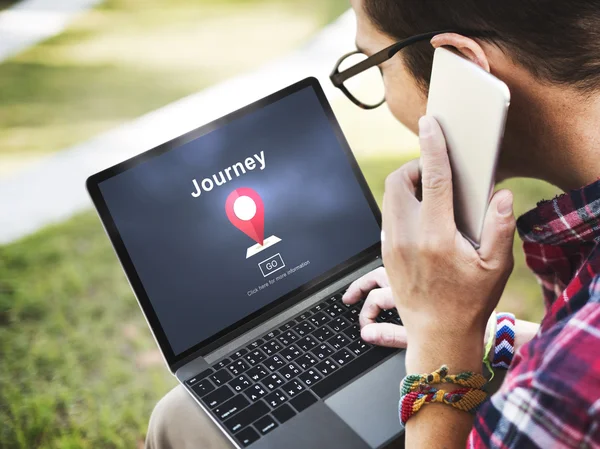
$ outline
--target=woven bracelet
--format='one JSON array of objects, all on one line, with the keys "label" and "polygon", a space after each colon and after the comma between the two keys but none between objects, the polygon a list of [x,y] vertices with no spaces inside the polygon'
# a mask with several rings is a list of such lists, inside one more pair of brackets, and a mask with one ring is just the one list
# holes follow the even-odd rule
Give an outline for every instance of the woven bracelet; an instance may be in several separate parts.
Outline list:
[{"label": "woven bracelet", "polygon": [[418,412],[425,404],[432,403],[441,403],[449,405],[457,409],[471,413],[476,412],[479,407],[487,398],[487,393],[477,388],[462,388],[452,391],[439,390],[430,386],[428,386],[419,391],[413,391],[402,396],[399,403],[399,415],[401,424],[405,426],[408,419]]},{"label": "woven bracelet", "polygon": [[508,313],[497,313],[497,327],[494,351],[494,357],[492,363],[492,368],[499,368],[508,369],[512,361],[515,351],[515,315]]},{"label": "woven bracelet", "polygon": [[401,397],[411,392],[413,392],[424,386],[432,384],[448,383],[455,384],[465,387],[480,389],[488,382],[482,374],[467,371],[454,375],[448,375],[448,366],[442,365],[439,369],[429,374],[417,374],[405,376],[401,382],[400,391]]}]

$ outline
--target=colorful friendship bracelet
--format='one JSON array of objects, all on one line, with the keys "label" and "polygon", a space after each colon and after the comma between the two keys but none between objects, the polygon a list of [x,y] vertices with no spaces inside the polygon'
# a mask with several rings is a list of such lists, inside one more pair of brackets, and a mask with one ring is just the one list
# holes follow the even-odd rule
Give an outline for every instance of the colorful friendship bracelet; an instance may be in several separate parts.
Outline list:
[{"label": "colorful friendship bracelet", "polygon": [[399,414],[401,425],[405,426],[408,419],[418,412],[425,404],[432,403],[441,403],[449,405],[457,409],[471,413],[474,413],[487,398],[487,393],[477,388],[462,388],[452,391],[439,390],[431,386],[427,386],[420,391],[412,391],[402,396],[399,403]]},{"label": "colorful friendship bracelet", "polygon": [[415,374],[405,376],[401,382],[400,391],[401,396],[408,394],[431,384],[450,383],[459,385],[466,387],[479,389],[483,387],[487,382],[484,376],[478,373],[472,372],[464,372],[454,375],[448,375],[448,366],[442,365],[439,369],[429,374]]},{"label": "colorful friendship bracelet", "polygon": [[508,313],[497,313],[497,326],[494,351],[494,355],[492,363],[492,368],[499,368],[508,369],[514,356],[515,348],[515,315]]}]

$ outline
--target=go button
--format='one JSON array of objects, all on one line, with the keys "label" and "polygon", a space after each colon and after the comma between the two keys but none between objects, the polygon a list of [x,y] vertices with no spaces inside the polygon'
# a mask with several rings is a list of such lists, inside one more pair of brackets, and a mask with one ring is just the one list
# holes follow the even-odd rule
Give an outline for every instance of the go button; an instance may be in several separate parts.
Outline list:
[{"label": "go button", "polygon": [[258,265],[264,277],[266,277],[281,269],[285,267],[285,265],[279,252],[277,254],[259,263]]}]

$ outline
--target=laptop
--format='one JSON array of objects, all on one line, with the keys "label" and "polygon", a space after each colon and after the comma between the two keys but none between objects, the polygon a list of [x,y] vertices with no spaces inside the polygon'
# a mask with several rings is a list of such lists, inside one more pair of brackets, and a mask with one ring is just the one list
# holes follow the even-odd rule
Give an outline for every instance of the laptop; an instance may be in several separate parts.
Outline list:
[{"label": "laptop", "polygon": [[[230,114],[88,178],[88,191],[170,371],[228,438],[233,447],[270,448],[360,449],[384,447],[402,433],[398,418],[399,381],[405,374],[403,351],[369,345],[360,339],[358,316],[363,302],[349,307],[340,300],[350,282],[382,265],[380,249],[381,214],[317,79],[307,78]],[[395,310],[383,311],[377,321],[401,323]]]}]

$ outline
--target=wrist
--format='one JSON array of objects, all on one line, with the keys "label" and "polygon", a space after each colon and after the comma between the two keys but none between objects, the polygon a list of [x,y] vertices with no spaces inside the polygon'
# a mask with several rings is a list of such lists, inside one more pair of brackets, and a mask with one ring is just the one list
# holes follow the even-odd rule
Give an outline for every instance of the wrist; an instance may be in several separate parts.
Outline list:
[{"label": "wrist", "polygon": [[406,356],[406,367],[407,373],[419,373],[432,372],[444,364],[448,366],[451,373],[470,371],[478,373],[482,373],[482,362],[484,349],[481,344],[484,335],[478,332],[474,334],[448,335],[443,333],[436,335],[431,333],[427,336],[412,339],[409,333]]}]

